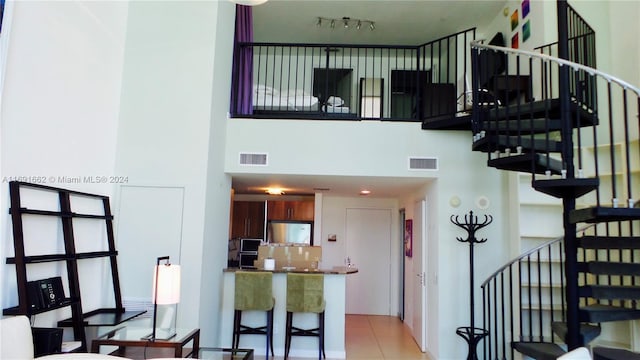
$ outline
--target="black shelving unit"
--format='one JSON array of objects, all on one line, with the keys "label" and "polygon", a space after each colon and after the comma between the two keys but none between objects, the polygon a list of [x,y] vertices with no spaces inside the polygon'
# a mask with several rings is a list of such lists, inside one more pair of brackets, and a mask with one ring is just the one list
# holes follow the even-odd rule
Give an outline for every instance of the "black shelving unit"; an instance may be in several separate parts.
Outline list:
[{"label": "black shelving unit", "polygon": [[[58,321],[58,326],[73,328],[74,340],[82,342],[78,351],[87,351],[88,347],[85,330],[85,326],[107,326],[116,325],[144,313],[144,311],[127,312],[123,307],[116,259],[117,253],[115,246],[113,227],[113,215],[111,214],[109,197],[26,182],[13,181],[9,183],[11,204],[10,211],[12,221],[15,256],[6,259],[6,264],[15,264],[19,305],[2,310],[4,315],[25,315],[29,316],[66,307],[71,308],[71,318]],[[46,308],[34,309],[29,305],[33,302],[29,299],[27,265],[48,262],[65,262],[68,280],[69,296]],[[111,308],[102,308],[83,313],[78,264],[78,260],[109,258],[115,306]],[[42,216],[60,218],[65,252],[55,254],[27,255],[25,249],[23,222],[24,216]],[[73,225],[76,218],[91,219],[105,222],[107,251],[76,252]],[[21,192],[25,189],[58,194],[59,211],[26,208],[21,206]],[[93,199],[102,202],[103,214],[85,214],[73,212],[71,204],[74,197]]]}]

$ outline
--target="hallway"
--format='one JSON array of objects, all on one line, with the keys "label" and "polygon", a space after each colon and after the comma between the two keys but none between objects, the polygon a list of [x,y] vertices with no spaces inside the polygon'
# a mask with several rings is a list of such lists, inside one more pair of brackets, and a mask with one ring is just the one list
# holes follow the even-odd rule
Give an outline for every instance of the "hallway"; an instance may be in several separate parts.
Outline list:
[{"label": "hallway", "polygon": [[430,359],[428,355],[420,351],[412,336],[408,327],[403,324],[399,318],[388,316],[354,315],[346,315],[346,358],[350,360],[355,359],[374,359],[399,360]]}]

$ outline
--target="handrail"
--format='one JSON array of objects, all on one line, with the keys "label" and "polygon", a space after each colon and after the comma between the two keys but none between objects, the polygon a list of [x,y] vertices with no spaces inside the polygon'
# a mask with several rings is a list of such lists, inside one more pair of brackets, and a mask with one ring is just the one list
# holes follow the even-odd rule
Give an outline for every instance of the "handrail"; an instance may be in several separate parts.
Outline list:
[{"label": "handrail", "polygon": [[241,46],[267,46],[290,47],[298,47],[321,48],[333,47],[340,48],[365,48],[372,49],[370,48],[383,49],[409,49],[414,50],[424,45],[387,45],[371,44],[367,44],[323,43],[289,43],[267,42],[238,42],[237,44]]},{"label": "handrail", "polygon": [[605,79],[610,83],[612,82],[617,84],[626,90],[630,90],[634,92],[640,97],[640,88],[637,87],[623,80],[594,68],[583,65],[567,60],[544,54],[523,50],[497,46],[483,44],[480,39],[469,42],[472,48],[490,50],[511,54],[526,56],[530,58],[537,58],[539,59],[557,63],[561,66],[569,66],[577,71],[582,70],[593,76],[599,76]]},{"label": "handrail", "polygon": [[[536,247],[531,249],[515,258],[497,270],[492,274],[482,283],[481,288],[487,285],[489,281],[493,280],[497,276],[512,265],[540,250],[556,243],[557,242],[564,240],[564,236],[560,236]],[[591,224],[580,229],[576,233],[583,232],[590,228],[595,226],[595,224]]]}]

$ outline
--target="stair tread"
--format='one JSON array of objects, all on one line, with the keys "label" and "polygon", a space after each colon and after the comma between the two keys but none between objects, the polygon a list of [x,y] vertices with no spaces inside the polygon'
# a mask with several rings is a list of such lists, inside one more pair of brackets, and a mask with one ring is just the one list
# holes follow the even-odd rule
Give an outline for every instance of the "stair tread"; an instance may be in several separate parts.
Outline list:
[{"label": "stair tread", "polygon": [[624,285],[586,285],[578,287],[579,293],[581,297],[589,297],[597,299],[616,300],[627,300],[640,299],[640,286]]},{"label": "stair tread", "polygon": [[602,347],[597,346],[592,349],[593,357],[594,360],[640,360],[640,353],[633,352],[625,349]]},{"label": "stair tread", "polygon": [[570,179],[548,179],[534,180],[532,186],[538,191],[558,198],[562,198],[566,196],[571,196],[574,198],[580,197],[598,188],[599,184],[599,178],[572,178]]},{"label": "stair tread", "polygon": [[[515,155],[488,160],[488,166],[504,170],[524,172],[531,173],[532,161],[535,166],[534,171],[538,174],[544,174],[546,170],[550,170],[552,174],[560,174],[562,164],[559,160],[552,158],[548,158],[548,156],[544,154],[530,153],[524,153]],[[549,167],[547,167],[547,159],[549,159]]]},{"label": "stair tread", "polygon": [[[520,131],[526,130],[521,126],[529,126],[527,123],[531,124],[531,119],[535,120],[533,126],[525,131],[544,132],[558,130],[561,128],[560,113],[560,102],[558,98],[552,99],[540,100],[529,103],[514,104],[506,107],[491,108],[488,113],[488,121],[489,125],[484,126],[485,129],[501,127],[505,130],[513,131],[517,129],[517,125],[520,125]],[[572,101],[570,105],[572,128],[597,125],[597,118],[592,114]],[[542,127],[535,121],[543,121]],[[580,116],[574,116],[577,111]],[[508,123],[517,123],[514,125]]]},{"label": "stair tread", "polygon": [[640,310],[632,309],[613,305],[594,304],[579,308],[579,317],[581,322],[598,322],[596,323],[604,322],[640,319]]},{"label": "stair tread", "polygon": [[574,224],[582,222],[589,223],[594,223],[618,221],[633,220],[640,219],[640,208],[624,208],[620,207],[616,208],[613,207],[595,206],[582,209],[577,209],[570,212],[569,219]]},{"label": "stair tread", "polygon": [[[601,328],[599,325],[595,325],[584,323],[580,324],[580,334],[582,335],[583,343],[589,343],[598,336],[599,336],[601,332]],[[568,326],[566,322],[552,322],[552,328],[555,334],[556,334],[562,339],[566,342],[566,338],[568,330]]]},{"label": "stair tread", "polygon": [[423,119],[421,128],[424,130],[471,130],[472,126],[471,119],[472,115],[470,114],[466,114],[456,115],[457,114],[445,115]]},{"label": "stair tread", "polygon": [[640,264],[636,263],[615,262],[593,261],[588,261],[590,262],[581,263],[581,271],[599,275],[625,275],[640,276]]},{"label": "stair tread", "polygon": [[589,249],[640,249],[640,242],[637,237],[603,236],[583,236],[578,238],[578,246],[582,248]]},{"label": "stair tread", "polygon": [[561,152],[561,142],[543,139],[531,139],[531,136],[527,135],[514,136],[504,135],[487,135],[473,142],[471,150],[476,151],[489,152],[497,150],[503,151],[508,148],[514,150],[520,145],[524,151],[530,150],[534,150],[542,152]]},{"label": "stair tread", "polygon": [[523,354],[538,360],[554,360],[558,357],[565,354],[567,352],[558,345],[553,343],[541,342],[513,342],[512,347],[517,351]]}]

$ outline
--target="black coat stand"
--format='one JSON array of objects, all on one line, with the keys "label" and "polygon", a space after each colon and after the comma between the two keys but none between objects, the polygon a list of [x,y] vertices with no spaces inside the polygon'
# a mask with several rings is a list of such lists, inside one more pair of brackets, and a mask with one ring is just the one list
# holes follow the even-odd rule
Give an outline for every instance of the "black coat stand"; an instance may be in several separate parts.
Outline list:
[{"label": "black coat stand", "polygon": [[476,231],[489,225],[492,221],[491,215],[484,215],[484,222],[478,222],[478,217],[473,215],[473,211],[470,211],[469,214],[464,216],[464,222],[461,222],[457,216],[452,215],[450,219],[452,223],[466,230],[468,235],[466,239],[458,237],[456,239],[461,242],[468,242],[470,250],[469,253],[470,305],[470,326],[466,327],[460,327],[456,329],[456,334],[464,338],[468,345],[468,353],[467,360],[478,360],[476,351],[477,345],[481,340],[489,334],[485,329],[475,327],[474,310],[474,244],[486,243],[487,239],[477,239],[475,236]]}]

